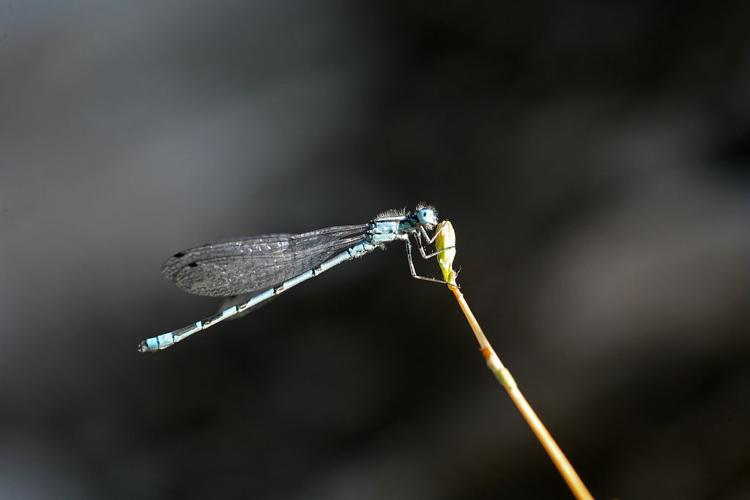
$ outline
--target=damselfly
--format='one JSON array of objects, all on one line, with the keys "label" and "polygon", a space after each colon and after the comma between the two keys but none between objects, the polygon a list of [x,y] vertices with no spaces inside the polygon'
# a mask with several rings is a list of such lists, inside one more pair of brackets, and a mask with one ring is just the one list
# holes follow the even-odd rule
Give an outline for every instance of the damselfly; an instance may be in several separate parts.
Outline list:
[{"label": "damselfly", "polygon": [[274,234],[213,243],[180,252],[167,259],[162,268],[162,274],[186,292],[204,296],[227,297],[240,296],[239,302],[226,308],[214,315],[183,328],[144,340],[139,345],[140,352],[154,352],[168,347],[221,321],[244,314],[291,288],[344,262],[361,257],[398,239],[405,243],[410,271],[414,278],[441,283],[445,281],[418,275],[413,265],[411,239],[413,239],[422,257],[426,259],[438,255],[442,250],[427,254],[426,247],[434,242],[437,232],[431,236],[427,231],[433,231],[438,223],[437,211],[432,207],[420,203],[414,212],[408,213],[404,210],[391,210],[381,213],[367,224],[331,227],[300,234]]}]

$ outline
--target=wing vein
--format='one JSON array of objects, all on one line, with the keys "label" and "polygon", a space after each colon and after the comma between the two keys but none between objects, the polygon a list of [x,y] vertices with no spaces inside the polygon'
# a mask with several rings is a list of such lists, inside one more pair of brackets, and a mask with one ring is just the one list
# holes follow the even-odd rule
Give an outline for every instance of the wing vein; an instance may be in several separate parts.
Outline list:
[{"label": "wing vein", "polygon": [[162,266],[162,275],[187,292],[199,295],[228,297],[268,288],[318,265],[338,252],[364,239],[367,224],[347,226],[336,226],[299,234],[273,234],[211,243],[180,252],[167,259]]}]

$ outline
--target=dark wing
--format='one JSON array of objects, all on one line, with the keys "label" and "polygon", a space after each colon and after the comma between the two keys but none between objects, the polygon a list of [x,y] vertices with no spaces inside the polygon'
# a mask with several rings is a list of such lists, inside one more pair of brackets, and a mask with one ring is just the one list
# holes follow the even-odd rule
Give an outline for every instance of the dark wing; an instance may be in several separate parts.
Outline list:
[{"label": "dark wing", "polygon": [[317,266],[332,256],[364,239],[367,224],[332,227],[300,234],[274,234],[213,243],[180,252],[167,259],[162,266],[161,274],[187,293],[208,296],[229,296],[243,294],[268,288]]}]

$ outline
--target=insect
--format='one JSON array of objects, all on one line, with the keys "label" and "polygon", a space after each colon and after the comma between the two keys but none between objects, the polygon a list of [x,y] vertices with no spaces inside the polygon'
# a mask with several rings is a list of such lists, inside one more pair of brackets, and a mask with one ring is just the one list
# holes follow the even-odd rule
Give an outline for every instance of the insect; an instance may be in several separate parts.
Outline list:
[{"label": "insect", "polygon": [[177,253],[166,260],[162,268],[162,275],[186,292],[204,296],[227,297],[241,296],[240,302],[224,309],[218,313],[188,326],[142,341],[139,346],[139,352],[153,352],[167,348],[226,319],[243,315],[287,290],[344,262],[362,257],[379,248],[384,249],[388,243],[401,240],[405,243],[410,272],[414,278],[443,284],[443,280],[417,275],[412,258],[412,238],[423,258],[430,259],[449,248],[427,254],[426,247],[434,242],[439,232],[430,235],[438,223],[437,209],[421,203],[413,212],[408,213],[404,210],[390,210],[380,214],[366,224],[330,227],[300,234],[272,234],[208,244]]}]

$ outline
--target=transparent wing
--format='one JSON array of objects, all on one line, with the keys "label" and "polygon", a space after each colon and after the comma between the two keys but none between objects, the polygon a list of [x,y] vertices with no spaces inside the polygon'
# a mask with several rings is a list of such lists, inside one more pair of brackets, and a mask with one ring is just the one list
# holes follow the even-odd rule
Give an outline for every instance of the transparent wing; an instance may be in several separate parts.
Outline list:
[{"label": "transparent wing", "polygon": [[199,295],[228,297],[265,289],[288,279],[316,266],[337,253],[364,239],[367,224],[360,225],[337,226],[299,234],[272,234],[213,243],[180,252],[167,259],[162,266],[162,275],[186,292]]}]

